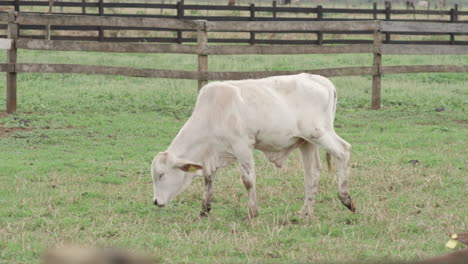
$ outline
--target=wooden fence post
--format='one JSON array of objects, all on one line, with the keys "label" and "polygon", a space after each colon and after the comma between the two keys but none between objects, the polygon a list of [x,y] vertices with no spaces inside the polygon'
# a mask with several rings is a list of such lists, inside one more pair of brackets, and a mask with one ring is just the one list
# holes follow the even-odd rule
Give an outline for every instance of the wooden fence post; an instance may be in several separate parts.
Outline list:
[{"label": "wooden fence post", "polygon": [[374,40],[373,42],[374,46],[373,61],[373,65],[377,70],[376,74],[372,76],[372,90],[371,109],[376,110],[381,109],[381,72],[382,56],[381,52],[382,40],[382,34],[380,30],[376,30],[374,33]]},{"label": "wooden fence post", "polygon": [[272,3],[273,12],[272,13],[273,18],[276,18],[277,16],[276,8],[277,6],[277,2],[278,1],[274,0]]},{"label": "wooden fence post", "polygon": [[[255,4],[250,4],[250,19],[248,20],[252,21],[255,21]],[[255,34],[254,32],[250,32],[250,40],[249,42],[252,46],[255,42]]]},{"label": "wooden fence post", "polygon": [[[385,10],[385,19],[386,21],[390,21],[391,19],[391,2],[387,2],[387,4]],[[390,41],[390,33],[386,33],[385,36],[385,41],[388,42]]]},{"label": "wooden fence post", "polygon": [[86,0],[81,0],[82,4],[83,4],[82,9],[82,15],[85,15],[86,13],[86,5],[85,7]]},{"label": "wooden fence post", "polygon": [[19,0],[14,0],[14,10],[15,12],[19,12],[20,10]]},{"label": "wooden fence post", "polygon": [[377,4],[375,1],[373,4],[373,20],[377,20]]},{"label": "wooden fence post", "polygon": [[8,50],[7,57],[9,68],[9,72],[7,72],[7,86],[6,97],[7,101],[6,106],[6,113],[12,113],[16,112],[17,106],[17,75],[16,70],[17,56],[16,41],[18,37],[18,32],[19,28],[17,23],[16,25],[16,12],[10,12],[9,17],[7,33],[7,38],[12,40],[11,50]]},{"label": "wooden fence post", "polygon": [[[317,21],[319,21],[323,19],[323,8],[320,4],[318,7],[317,5]],[[318,33],[317,31],[317,43],[318,45],[322,45],[323,43],[323,33],[319,31]]]},{"label": "wooden fence post", "polygon": [[[46,26],[46,34],[45,39],[47,40],[51,40],[51,26],[52,25],[48,24]],[[49,0],[49,6],[48,13],[49,15],[52,14],[54,4],[54,0]]]},{"label": "wooden fence post", "polygon": [[208,83],[207,77],[206,73],[208,72],[208,47],[207,20],[197,20],[198,27],[197,31],[198,57],[198,73],[203,76],[198,81],[198,92],[205,85]]},{"label": "wooden fence post", "polygon": [[[183,19],[184,15],[184,0],[178,0],[177,3],[176,7],[177,11],[177,18],[179,19]],[[181,44],[182,42],[182,30],[177,30],[177,43]]]},{"label": "wooden fence post", "polygon": [[[103,0],[99,0],[98,4],[99,4],[98,8],[99,16],[103,16],[104,14]],[[104,30],[102,26],[98,28],[100,29],[99,30],[98,34],[100,35],[98,35],[99,41],[103,41],[104,39]]]},{"label": "wooden fence post", "polygon": [[[455,8],[450,9],[450,22],[456,22],[458,19],[458,6],[457,4],[453,7]],[[451,33],[450,36],[450,43],[451,45],[455,44],[455,34]]]}]

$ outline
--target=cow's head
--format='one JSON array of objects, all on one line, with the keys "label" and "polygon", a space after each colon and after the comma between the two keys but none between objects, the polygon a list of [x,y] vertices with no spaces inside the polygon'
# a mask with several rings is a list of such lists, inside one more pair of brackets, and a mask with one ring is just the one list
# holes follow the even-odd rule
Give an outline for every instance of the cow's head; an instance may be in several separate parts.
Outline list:
[{"label": "cow's head", "polygon": [[153,180],[154,197],[153,201],[156,206],[163,207],[189,186],[192,181],[194,176],[201,175],[202,166],[190,161],[178,158],[170,152],[160,152],[154,157],[152,164],[151,172]]}]

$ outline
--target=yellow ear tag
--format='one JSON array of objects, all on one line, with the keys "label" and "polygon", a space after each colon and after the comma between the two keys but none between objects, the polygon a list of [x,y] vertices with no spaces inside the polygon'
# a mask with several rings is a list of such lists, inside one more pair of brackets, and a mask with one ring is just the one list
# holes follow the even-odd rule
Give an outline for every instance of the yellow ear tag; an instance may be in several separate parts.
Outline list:
[{"label": "yellow ear tag", "polygon": [[195,173],[196,171],[197,170],[195,166],[191,165],[190,164],[188,171],[191,173]]},{"label": "yellow ear tag", "polygon": [[453,234],[451,237],[452,239],[448,241],[445,245],[447,247],[453,249],[457,246],[457,242],[459,241],[456,240],[458,236],[456,235],[458,234]]},{"label": "yellow ear tag", "polygon": [[444,245],[447,247],[453,249],[457,246],[457,240],[450,240]]}]

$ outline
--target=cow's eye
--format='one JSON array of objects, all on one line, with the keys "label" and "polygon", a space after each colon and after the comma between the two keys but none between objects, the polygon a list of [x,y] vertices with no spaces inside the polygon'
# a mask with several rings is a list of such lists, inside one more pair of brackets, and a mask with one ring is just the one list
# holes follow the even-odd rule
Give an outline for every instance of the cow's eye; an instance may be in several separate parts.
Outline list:
[{"label": "cow's eye", "polygon": [[162,175],[159,175],[159,180],[161,180],[163,178],[164,174],[160,174]]}]

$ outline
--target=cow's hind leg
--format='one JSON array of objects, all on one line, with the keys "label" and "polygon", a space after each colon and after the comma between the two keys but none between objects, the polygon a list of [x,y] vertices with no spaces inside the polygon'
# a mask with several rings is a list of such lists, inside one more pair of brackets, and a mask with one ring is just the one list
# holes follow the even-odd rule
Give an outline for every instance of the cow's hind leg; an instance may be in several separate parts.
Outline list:
[{"label": "cow's hind leg", "polygon": [[338,136],[334,131],[330,131],[318,138],[311,138],[310,140],[314,142],[324,149],[333,156],[335,157],[337,165],[338,177],[338,195],[342,203],[349,209],[353,212],[355,211],[355,205],[349,194],[348,187],[348,180],[349,174],[348,163],[350,159],[351,149],[351,145],[347,142]]},{"label": "cow's hind leg", "polygon": [[200,214],[200,216],[205,217],[203,216],[208,216],[209,213],[211,209],[211,203],[213,195],[213,182],[214,174],[205,177],[205,184],[203,197],[202,206],[202,210]]},{"label": "cow's hind leg", "polygon": [[318,146],[309,142],[307,142],[300,147],[304,172],[305,196],[304,205],[299,213],[303,216],[312,216],[313,212],[318,185],[320,174],[321,166],[319,156],[319,151]]}]

